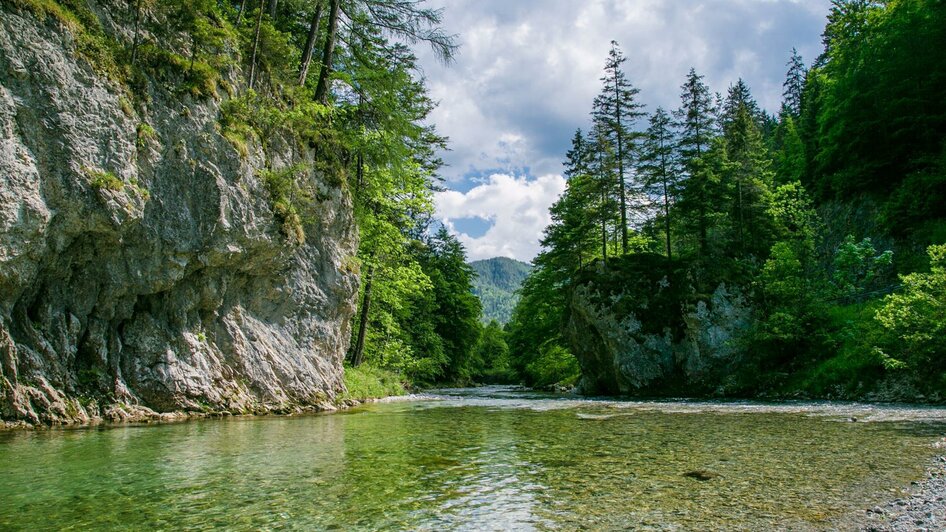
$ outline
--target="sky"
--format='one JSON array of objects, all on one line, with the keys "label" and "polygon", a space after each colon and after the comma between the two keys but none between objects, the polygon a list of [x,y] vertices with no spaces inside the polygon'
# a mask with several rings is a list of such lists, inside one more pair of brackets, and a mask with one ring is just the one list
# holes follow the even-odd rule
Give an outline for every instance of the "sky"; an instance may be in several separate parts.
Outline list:
[{"label": "sky", "polygon": [[794,46],[808,64],[821,52],[820,37],[830,3],[826,0],[428,0],[427,6],[444,8],[443,30],[457,36],[460,48],[452,64],[442,65],[430,51],[417,49],[432,99],[440,103],[429,119],[449,141],[450,151],[441,154],[448,165],[440,171],[448,190],[435,194],[436,217],[464,243],[471,261],[502,255],[528,262],[540,251],[539,239],[550,220],[547,209],[565,189],[561,163],[576,128],[589,129],[591,104],[601,85],[602,70],[612,40],[616,40],[628,59],[623,67],[630,81],[641,91],[638,97],[650,113],[659,105],[669,110],[678,107],[680,88],[689,69],[695,67],[713,91],[722,93],[741,76],[761,106],[773,113],[779,108],[787,61]]}]

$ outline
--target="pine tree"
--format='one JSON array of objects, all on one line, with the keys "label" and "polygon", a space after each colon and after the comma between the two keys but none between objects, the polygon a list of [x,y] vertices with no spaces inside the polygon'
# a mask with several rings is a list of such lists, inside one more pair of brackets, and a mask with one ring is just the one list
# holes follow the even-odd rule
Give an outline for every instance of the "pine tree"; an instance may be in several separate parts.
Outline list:
[{"label": "pine tree", "polygon": [[302,58],[300,62],[298,82],[300,86],[304,86],[306,82],[308,73],[310,66],[313,53],[318,40],[318,33],[321,20],[323,2],[320,0],[316,0],[315,7],[309,26],[306,42],[303,48]]},{"label": "pine tree", "polygon": [[568,180],[578,175],[589,174],[589,161],[591,156],[589,143],[582,133],[580,128],[576,130],[572,140],[572,146],[566,153],[566,159],[564,162],[564,175]]},{"label": "pine tree", "polygon": [[589,171],[592,183],[590,187],[595,200],[591,209],[592,217],[599,229],[602,261],[606,264],[609,253],[609,228],[616,225],[619,202],[615,201],[616,195],[616,184],[614,177],[617,165],[614,151],[604,132],[600,123],[596,123],[589,135],[588,141],[591,145],[589,161]]},{"label": "pine tree", "polygon": [[805,81],[807,73],[803,60],[795,48],[793,48],[791,57],[787,63],[788,69],[783,87],[783,108],[788,110],[792,117],[797,119],[801,112],[802,106],[802,102],[805,86]]},{"label": "pine tree", "polygon": [[628,80],[622,68],[626,58],[619,49],[617,42],[611,41],[611,48],[604,70],[604,75],[601,79],[603,86],[601,93],[595,98],[592,112],[593,118],[602,134],[602,141],[610,144],[614,152],[614,156],[620,213],[621,252],[628,253],[628,191],[626,171],[632,167],[635,148],[634,144],[639,135],[633,132],[632,128],[637,120],[645,114],[641,110],[644,106],[636,101],[636,97],[639,92]]},{"label": "pine tree", "polygon": [[568,179],[567,188],[561,196],[550,208],[552,222],[546,229],[541,242],[550,267],[560,271],[565,277],[586,264],[585,256],[593,256],[596,239],[595,234],[596,205],[598,201],[597,184],[589,173],[588,159],[591,155],[587,141],[578,130],[572,141],[572,148],[567,151],[564,163],[565,175]]},{"label": "pine tree", "polygon": [[671,117],[659,106],[649,120],[649,126],[645,135],[639,162],[639,168],[642,176],[645,189],[650,195],[660,197],[663,204],[665,231],[666,252],[668,259],[672,259],[671,236],[671,205],[676,194],[679,178],[679,170],[677,165]]},{"label": "pine tree", "polygon": [[715,110],[710,89],[692,67],[687,76],[686,82],[681,86],[681,107],[674,112],[679,132],[677,147],[684,173],[683,190],[690,201],[687,202],[688,216],[694,218],[696,228],[700,254],[705,256],[708,249],[708,238],[710,207],[710,200],[707,167],[703,159],[710,147],[715,136]]},{"label": "pine tree", "polygon": [[727,96],[720,107],[720,128],[724,134],[728,134],[728,131],[737,118],[740,108],[745,107],[757,128],[761,131],[765,124],[766,116],[752,96],[748,85],[740,78],[736,83],[730,86],[727,92]]},{"label": "pine tree", "polygon": [[759,257],[768,250],[768,243],[764,237],[769,221],[767,214],[770,201],[770,187],[772,175],[769,168],[770,162],[760,132],[751,117],[748,107],[742,104],[738,109],[725,137],[726,141],[727,158],[731,166],[731,172],[727,177],[734,196],[732,200],[733,210],[731,217],[736,229],[736,243],[740,255],[754,254]]}]

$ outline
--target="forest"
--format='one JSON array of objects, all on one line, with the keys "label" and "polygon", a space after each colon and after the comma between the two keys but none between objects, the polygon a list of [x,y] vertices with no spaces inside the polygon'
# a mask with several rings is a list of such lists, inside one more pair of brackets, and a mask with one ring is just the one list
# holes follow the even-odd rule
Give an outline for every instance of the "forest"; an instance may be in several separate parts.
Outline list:
[{"label": "forest", "polygon": [[[318,215],[319,192],[308,177],[313,173],[328,176],[351,197],[360,236],[359,252],[345,266],[361,278],[347,361],[349,389],[375,385],[375,392],[353,392],[353,396],[392,393],[405,384],[504,382],[571,387],[583,370],[565,333],[575,289],[585,285],[619,290],[654,272],[673,294],[654,309],[662,330],[676,339],[686,327],[680,309],[695,309],[723,285],[736,288],[752,305],[750,325],[731,347],[747,354],[720,385],[698,392],[727,395],[790,394],[858,396],[891,379],[910,383],[917,395],[946,389],[946,77],[946,5],[935,0],[835,0],[823,33],[824,51],[809,64],[794,51],[788,59],[783,102],[777,116],[763,111],[741,79],[719,94],[692,68],[682,82],[678,109],[648,109],[625,66],[626,57],[615,41],[603,65],[600,94],[592,101],[590,131],[576,131],[564,159],[568,189],[550,209],[552,220],[508,324],[481,323],[482,304],[473,291],[476,276],[459,241],[433,220],[433,193],[441,189],[439,153],[448,143],[426,120],[435,105],[428,95],[412,45],[427,45],[446,64],[457,50],[456,37],[441,29],[441,11],[402,0],[133,1],[119,17],[135,32],[120,43],[82,0],[12,0],[14,5],[67,26],[76,37],[76,50],[94,69],[123,88],[122,102],[131,110],[148,107],[147,79],[160,80],[166,90],[188,98],[220,101],[219,130],[242,157],[256,144],[268,155],[274,138],[293,138],[293,154],[314,149],[315,160],[268,158],[260,175],[287,246],[306,242],[305,223]],[[155,133],[144,121],[136,130],[143,146]],[[105,172],[92,183],[99,187],[122,186]]]},{"label": "forest", "polygon": [[[0,0],[0,529],[600,530],[889,530],[939,529],[946,513],[946,0],[644,2],[352,0]],[[735,75],[750,48],[770,67]]]},{"label": "forest", "polygon": [[[350,195],[360,235],[359,253],[344,266],[362,277],[347,364],[353,368],[363,364],[394,373],[393,382],[465,381],[487,368],[478,347],[481,332],[479,300],[471,293],[473,273],[456,238],[432,225],[432,193],[440,188],[438,151],[447,143],[425,120],[435,105],[428,96],[412,45],[428,46],[446,64],[457,49],[456,38],[440,29],[441,13],[418,2],[394,0],[271,0],[131,2],[115,17],[134,31],[126,44],[113,36],[83,0],[15,0],[13,5],[65,25],[76,35],[77,53],[97,71],[120,86],[129,112],[149,106],[148,79],[158,79],[166,90],[185,99],[220,101],[219,131],[245,159],[250,146],[261,145],[267,165],[259,174],[288,246],[305,243],[305,224],[319,215],[320,194],[310,177],[314,173],[327,176]],[[272,156],[284,147],[275,139],[292,138],[297,160],[284,161]],[[104,172],[95,182],[102,188],[122,188],[122,181]],[[144,121],[138,128],[139,143],[144,146],[154,138],[154,129]],[[374,375],[372,368],[351,376],[350,386]],[[308,162],[301,154],[314,149],[316,158]]]},{"label": "forest", "polygon": [[809,64],[793,50],[788,59],[782,105],[776,117],[761,109],[741,79],[720,95],[694,69],[682,80],[679,108],[647,110],[615,41],[602,70],[601,91],[592,104],[592,130],[576,132],[564,161],[569,188],[551,208],[553,223],[546,228],[533,274],[526,281],[507,333],[514,366],[528,384],[576,383],[580,370],[564,332],[574,293],[582,284],[606,290],[635,284],[637,278],[655,273],[676,293],[668,305],[665,331],[678,337],[683,324],[676,308],[693,308],[722,283],[742,289],[753,309],[748,330],[734,342],[746,357],[703,393],[741,396],[802,394],[812,396],[859,397],[886,382],[908,383],[915,397],[946,391],[946,68],[941,51],[946,44],[946,4],[919,0],[888,1],[834,0],[823,34],[824,51]]}]

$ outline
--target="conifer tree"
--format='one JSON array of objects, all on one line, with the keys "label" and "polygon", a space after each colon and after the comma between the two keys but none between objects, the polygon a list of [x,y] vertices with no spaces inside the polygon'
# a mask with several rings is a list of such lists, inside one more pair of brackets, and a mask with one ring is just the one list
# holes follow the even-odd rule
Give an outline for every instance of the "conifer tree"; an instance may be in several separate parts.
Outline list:
[{"label": "conifer tree", "polygon": [[695,218],[695,222],[700,254],[705,256],[708,249],[708,237],[710,208],[709,177],[706,163],[703,159],[710,147],[716,133],[714,116],[715,110],[710,90],[693,68],[691,68],[684,83],[681,87],[681,107],[673,113],[679,130],[677,148],[684,174],[683,191],[689,200],[686,205],[688,217]]},{"label": "conifer tree", "polygon": [[760,108],[758,104],[752,96],[748,85],[740,78],[736,83],[730,86],[727,92],[727,96],[720,107],[720,128],[724,135],[728,135],[732,125],[736,120],[741,107],[745,107],[749,115],[754,122],[757,128],[761,131],[764,126],[765,118],[765,114]]},{"label": "conifer tree", "polygon": [[771,172],[769,168],[770,164],[761,134],[751,117],[747,105],[740,105],[725,137],[726,141],[727,158],[731,166],[729,184],[733,189],[733,207],[732,222],[736,228],[736,248],[740,255],[753,254],[759,256],[768,250],[768,244],[764,237],[768,220],[767,216],[770,197]]},{"label": "conifer tree", "polygon": [[678,167],[675,155],[674,136],[671,119],[666,111],[658,107],[649,120],[649,126],[645,135],[639,162],[639,168],[642,175],[644,187],[650,195],[660,197],[663,208],[666,254],[668,259],[672,259],[671,238],[671,205],[676,194],[679,178]]},{"label": "conifer tree", "polygon": [[800,115],[802,107],[802,99],[805,87],[805,80],[807,72],[802,58],[794,47],[791,56],[787,64],[788,68],[785,81],[783,84],[783,109],[786,109],[791,116],[796,118]]},{"label": "conifer tree", "polygon": [[645,114],[641,110],[644,106],[636,101],[636,97],[639,92],[628,80],[622,68],[626,58],[619,48],[617,42],[612,40],[608,58],[605,65],[602,91],[594,100],[592,115],[601,134],[601,142],[609,143],[614,153],[614,157],[620,214],[621,253],[628,253],[628,200],[627,171],[632,167],[635,148],[634,144],[639,135],[633,132],[632,128],[637,120]]}]

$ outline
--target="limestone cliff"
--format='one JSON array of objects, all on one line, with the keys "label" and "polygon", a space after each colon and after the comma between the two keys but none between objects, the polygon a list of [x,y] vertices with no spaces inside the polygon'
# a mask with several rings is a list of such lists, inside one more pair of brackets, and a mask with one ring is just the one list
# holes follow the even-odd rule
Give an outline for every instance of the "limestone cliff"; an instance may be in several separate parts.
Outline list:
[{"label": "limestone cliff", "polygon": [[[265,161],[276,168],[289,164],[291,151],[271,138],[268,153],[253,145],[242,155],[219,131],[219,110],[226,97],[208,98],[175,95],[147,79],[147,102],[130,105],[123,90],[79,57],[72,32],[52,17],[44,19],[4,1],[0,5],[0,349],[2,418],[37,423],[79,422],[97,418],[128,419],[175,411],[267,412],[326,406],[343,389],[341,360],[347,348],[357,278],[348,265],[356,250],[357,236],[348,194],[334,180],[312,173],[307,184],[316,190],[315,215],[306,220],[304,243],[290,244],[273,211],[271,198],[257,175]],[[107,31],[125,32],[101,5],[97,11]]]},{"label": "limestone cliff", "polygon": [[739,290],[721,283],[709,294],[697,294],[686,269],[676,265],[671,270],[663,257],[642,254],[614,260],[605,268],[595,272],[585,272],[571,291],[565,327],[565,336],[581,367],[582,373],[579,390],[586,393],[696,396],[722,390],[743,360],[744,354],[740,341],[751,325],[752,308],[748,300]]}]

